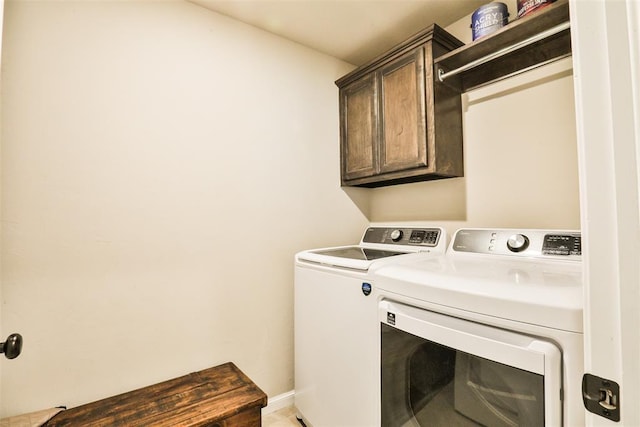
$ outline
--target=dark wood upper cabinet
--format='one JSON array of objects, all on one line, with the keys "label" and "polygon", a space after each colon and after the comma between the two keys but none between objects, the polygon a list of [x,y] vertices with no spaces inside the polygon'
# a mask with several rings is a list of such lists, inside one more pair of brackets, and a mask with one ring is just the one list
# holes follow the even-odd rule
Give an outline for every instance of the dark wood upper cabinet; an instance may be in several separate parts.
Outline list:
[{"label": "dark wood upper cabinet", "polygon": [[343,186],[375,187],[410,182],[463,176],[463,152],[461,93],[503,79],[571,55],[569,0],[558,0],[552,4],[512,22],[495,32],[465,45],[438,26],[433,25],[387,52],[336,81],[340,94],[341,180]]},{"label": "dark wood upper cabinet", "polygon": [[374,187],[400,183],[461,176],[463,172],[462,139],[462,110],[459,90],[444,85],[434,87],[433,59],[463,44],[435,24],[382,55],[336,81],[340,94],[341,172],[342,185]]}]

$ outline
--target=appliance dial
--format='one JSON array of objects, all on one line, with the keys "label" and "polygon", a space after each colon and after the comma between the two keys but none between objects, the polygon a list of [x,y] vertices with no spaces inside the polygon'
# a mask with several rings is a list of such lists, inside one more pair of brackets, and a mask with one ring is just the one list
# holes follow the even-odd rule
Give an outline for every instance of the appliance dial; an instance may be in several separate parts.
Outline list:
[{"label": "appliance dial", "polygon": [[390,237],[392,241],[397,242],[401,240],[403,236],[403,234],[402,230],[396,229],[391,232]]},{"label": "appliance dial", "polygon": [[507,242],[507,246],[510,251],[515,252],[520,252],[524,250],[528,247],[529,243],[528,237],[522,234],[515,234],[510,236]]}]

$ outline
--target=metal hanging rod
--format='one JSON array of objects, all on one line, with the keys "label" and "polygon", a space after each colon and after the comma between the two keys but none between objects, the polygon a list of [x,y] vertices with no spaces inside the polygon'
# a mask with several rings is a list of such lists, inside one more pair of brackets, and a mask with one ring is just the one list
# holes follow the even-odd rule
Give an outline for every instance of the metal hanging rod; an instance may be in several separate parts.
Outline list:
[{"label": "metal hanging rod", "polygon": [[471,69],[517,50],[559,33],[570,28],[570,22],[567,21],[519,42],[504,48],[485,56],[470,62],[456,69],[446,72],[438,65],[438,80],[441,82],[450,77]]}]

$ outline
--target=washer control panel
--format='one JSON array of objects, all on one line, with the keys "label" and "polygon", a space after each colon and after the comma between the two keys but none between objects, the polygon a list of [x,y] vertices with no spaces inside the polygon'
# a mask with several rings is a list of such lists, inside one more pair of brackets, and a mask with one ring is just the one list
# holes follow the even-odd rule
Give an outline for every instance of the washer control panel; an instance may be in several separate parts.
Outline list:
[{"label": "washer control panel", "polygon": [[465,252],[487,254],[507,255],[531,257],[546,257],[569,259],[581,259],[581,235],[579,231],[540,230],[536,229],[525,230],[503,229],[460,229],[455,234],[451,244],[450,250],[456,252]]},{"label": "washer control panel", "polygon": [[362,243],[388,244],[418,246],[434,247],[438,245],[443,231],[439,228],[404,228],[382,227],[369,227],[365,232],[362,239]]}]

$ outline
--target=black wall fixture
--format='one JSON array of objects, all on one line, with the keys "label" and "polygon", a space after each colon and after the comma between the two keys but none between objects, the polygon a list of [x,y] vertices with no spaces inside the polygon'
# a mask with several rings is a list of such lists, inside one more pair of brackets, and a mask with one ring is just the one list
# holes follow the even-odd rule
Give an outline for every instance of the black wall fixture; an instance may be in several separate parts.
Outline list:
[{"label": "black wall fixture", "polygon": [[0,353],[4,353],[5,357],[9,359],[13,359],[19,356],[21,352],[22,348],[23,340],[20,334],[15,333],[10,335],[5,342],[0,343]]}]

